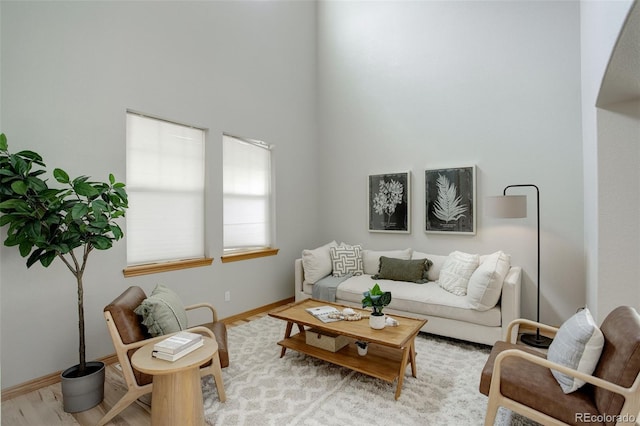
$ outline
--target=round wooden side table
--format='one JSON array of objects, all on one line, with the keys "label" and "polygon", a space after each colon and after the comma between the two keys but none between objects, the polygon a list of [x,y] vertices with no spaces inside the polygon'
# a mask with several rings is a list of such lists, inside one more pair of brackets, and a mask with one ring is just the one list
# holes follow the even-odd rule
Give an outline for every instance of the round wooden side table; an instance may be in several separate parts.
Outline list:
[{"label": "round wooden side table", "polygon": [[204,345],[174,362],[159,359],[152,357],[153,343],[147,344],[136,351],[131,360],[133,367],[142,372],[153,376],[152,402],[151,409],[151,423],[154,426],[194,425],[205,426],[204,417],[203,400],[199,367],[208,361],[213,359],[214,375],[220,398],[224,401],[224,391],[222,385],[220,365],[217,352],[218,346],[215,340],[204,336]]}]

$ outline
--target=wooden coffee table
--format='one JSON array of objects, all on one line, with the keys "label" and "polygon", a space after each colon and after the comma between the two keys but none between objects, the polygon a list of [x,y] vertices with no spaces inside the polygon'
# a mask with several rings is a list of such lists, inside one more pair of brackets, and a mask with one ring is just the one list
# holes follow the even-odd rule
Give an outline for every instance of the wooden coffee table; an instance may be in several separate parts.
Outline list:
[{"label": "wooden coffee table", "polygon": [[[313,299],[308,299],[279,308],[269,312],[270,316],[287,321],[284,339],[278,342],[281,347],[281,358],[288,348],[359,372],[377,378],[390,382],[398,380],[395,395],[396,401],[400,396],[406,368],[410,364],[413,377],[417,377],[417,368],[415,358],[415,338],[420,330],[427,322],[427,320],[391,315],[399,321],[399,326],[375,330],[370,327],[368,319],[356,321],[340,321],[324,323],[307,312],[306,308],[322,306],[333,306],[340,310],[349,307],[367,316],[369,311]],[[305,326],[334,334],[344,335],[350,339],[350,343],[336,353],[306,344]],[[356,340],[369,342],[368,354],[360,357],[353,342]],[[297,325],[299,332],[292,335],[293,325]]]}]

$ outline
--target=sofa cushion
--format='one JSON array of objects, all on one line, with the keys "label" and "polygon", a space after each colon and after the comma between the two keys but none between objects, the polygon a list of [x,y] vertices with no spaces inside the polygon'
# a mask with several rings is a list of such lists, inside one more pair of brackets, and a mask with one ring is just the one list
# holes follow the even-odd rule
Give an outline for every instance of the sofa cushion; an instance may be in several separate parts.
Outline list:
[{"label": "sofa cushion", "polygon": [[425,278],[426,273],[431,262],[426,259],[408,260],[392,258],[381,256],[380,259],[380,264],[379,273],[371,277],[374,279],[385,279],[418,283],[423,283],[427,281]]},{"label": "sofa cushion", "polygon": [[427,279],[430,281],[438,281],[441,269],[448,257],[449,256],[441,255],[430,254],[419,252],[413,251],[411,259],[418,259],[425,258],[429,259],[432,263],[427,272]]},{"label": "sofa cushion", "polygon": [[363,263],[361,246],[357,245],[352,246],[344,244],[339,246],[330,248],[330,254],[333,273],[332,273],[334,277],[342,277],[350,274],[353,275],[361,275],[363,272]]},{"label": "sofa cushion", "polygon": [[489,255],[480,257],[481,261],[479,266],[472,274],[469,280],[467,288],[467,297],[472,305],[478,310],[484,311],[494,307],[498,302],[501,296],[503,281],[510,269],[510,257],[501,251]]},{"label": "sofa cushion", "polygon": [[467,293],[467,288],[469,280],[474,271],[479,267],[479,255],[475,254],[469,254],[458,251],[453,251],[448,257],[443,266],[439,276],[439,285],[446,290],[458,296],[465,296]]},{"label": "sofa cushion", "polygon": [[[548,360],[590,375],[592,374],[599,360],[604,344],[604,336],[596,324],[588,308],[584,308],[575,314],[561,325],[548,350]],[[553,375],[560,385],[564,393],[570,393],[575,391],[585,384],[584,381],[552,369]]]},{"label": "sofa cushion", "polygon": [[338,246],[336,240],[329,243],[315,249],[302,251],[302,261],[304,272],[304,280],[309,283],[312,284],[332,273],[332,265],[330,253],[330,248]]},{"label": "sofa cushion", "polygon": [[187,328],[187,315],[182,302],[177,294],[162,284],[158,284],[150,295],[135,309],[135,313],[142,316],[143,320],[142,322],[147,328],[149,333],[154,337],[183,330]]},{"label": "sofa cushion", "polygon": [[379,272],[379,261],[381,256],[385,256],[387,257],[407,260],[411,259],[411,257],[413,250],[410,248],[402,250],[378,251],[368,250],[364,250],[363,252],[364,274],[374,275]]},{"label": "sofa cushion", "polygon": [[[472,308],[466,297],[457,296],[443,289],[436,282],[429,282],[419,285],[410,282],[381,279],[376,281],[383,291],[389,291],[393,294],[391,303],[385,308],[385,312],[391,315],[393,310],[403,312],[406,316],[424,315],[457,320],[490,327],[501,327],[501,314],[499,306],[486,311],[478,311]],[[356,305],[361,304],[362,293],[370,289],[372,285],[371,275],[363,275],[350,277],[338,286],[336,296],[338,303],[345,302]]]}]

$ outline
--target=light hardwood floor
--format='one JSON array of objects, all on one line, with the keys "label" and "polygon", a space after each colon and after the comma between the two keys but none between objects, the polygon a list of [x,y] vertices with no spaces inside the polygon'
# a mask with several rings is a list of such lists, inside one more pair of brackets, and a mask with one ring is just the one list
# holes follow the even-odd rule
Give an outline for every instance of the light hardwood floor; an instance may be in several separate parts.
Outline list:
[{"label": "light hardwood floor", "polygon": [[[126,386],[116,364],[109,364],[106,369],[106,375],[104,399],[100,404],[89,410],[79,413],[70,414],[63,411],[62,402],[61,387],[59,383],[41,388],[30,393],[9,399],[1,402],[1,425],[6,426],[38,426],[71,425],[94,426],[103,416],[120,398],[126,391]],[[131,426],[149,426],[151,418],[149,406],[142,402],[136,401],[114,418],[108,425]],[[227,324],[228,329],[268,315],[264,312]],[[145,399],[150,402],[150,397]]]}]

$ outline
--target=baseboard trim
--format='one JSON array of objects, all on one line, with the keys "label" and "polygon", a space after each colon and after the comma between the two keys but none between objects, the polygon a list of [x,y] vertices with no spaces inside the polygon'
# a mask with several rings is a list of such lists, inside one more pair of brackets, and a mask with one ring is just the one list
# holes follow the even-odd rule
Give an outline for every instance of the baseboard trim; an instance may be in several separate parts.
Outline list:
[{"label": "baseboard trim", "polygon": [[[56,384],[61,381],[60,377],[62,370],[16,385],[12,386],[2,390],[0,398],[3,401],[8,400],[26,394],[30,393],[44,387]],[[286,299],[235,315],[220,320],[228,324],[247,319],[251,317],[271,310],[294,301],[293,297]],[[118,362],[116,353],[95,360],[100,361],[108,365]]]},{"label": "baseboard trim", "polygon": [[[41,388],[59,383],[61,381],[60,377],[63,371],[61,370],[11,387],[3,389],[0,397],[2,401],[8,400],[37,390]],[[117,358],[116,354],[112,354],[95,360],[103,362],[107,365],[117,362]]]},{"label": "baseboard trim", "polygon": [[259,314],[270,311],[280,306],[295,302],[294,296],[289,298],[285,299],[266,305],[235,315],[221,319],[220,321],[228,325],[233,323],[239,321],[245,320]]}]

